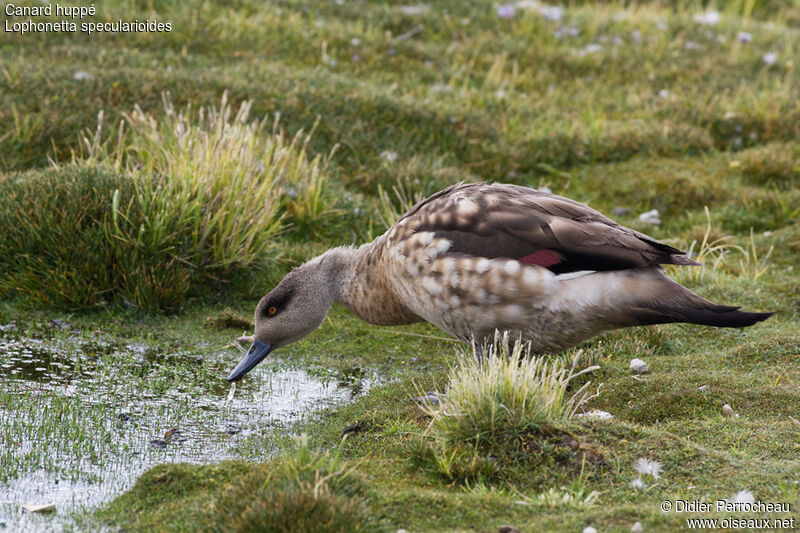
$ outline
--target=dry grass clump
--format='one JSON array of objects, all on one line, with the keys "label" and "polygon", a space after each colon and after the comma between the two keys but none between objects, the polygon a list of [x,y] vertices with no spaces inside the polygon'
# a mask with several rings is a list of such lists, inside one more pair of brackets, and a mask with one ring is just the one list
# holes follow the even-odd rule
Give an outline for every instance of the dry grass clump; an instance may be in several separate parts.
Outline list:
[{"label": "dry grass clump", "polygon": [[575,391],[570,391],[571,381],[577,377],[600,368],[595,365],[576,372],[579,361],[579,354],[568,368],[560,358],[531,357],[529,344],[510,339],[508,332],[497,333],[492,343],[483,348],[492,355],[476,365],[476,354],[460,352],[450,372],[446,395],[439,406],[425,405],[424,410],[432,417],[431,428],[434,433],[450,442],[479,441],[497,434],[532,429],[546,422],[561,421],[570,417],[592,397],[588,389],[591,382],[587,382]]},{"label": "dry grass clump", "polygon": [[[176,110],[167,94],[163,96],[163,114],[150,114],[137,106],[120,124],[115,137],[102,141],[103,113],[99,113],[97,131],[83,137],[83,154],[73,154],[73,162],[30,182],[55,178],[59,183],[32,185],[13,177],[4,179],[0,195],[9,200],[19,197],[35,200],[18,202],[0,220],[0,232],[8,234],[0,254],[3,269],[12,272],[0,284],[44,302],[70,308],[96,304],[111,296],[147,311],[172,308],[183,301],[192,286],[207,279],[223,280],[235,271],[265,263],[274,255],[276,236],[284,227],[285,214],[295,223],[313,226],[329,213],[322,198],[327,159],[306,154],[309,137],[300,132],[290,139],[281,133],[275,122],[269,130],[265,119],[251,122],[249,101],[234,109],[224,94],[218,107]],[[98,268],[86,266],[86,254],[77,250],[88,250]],[[92,234],[77,248],[81,227]],[[97,195],[87,199],[86,188],[97,188]]]},{"label": "dry grass clump", "polygon": [[510,339],[508,333],[498,332],[492,342],[482,348],[491,356],[477,364],[475,353],[460,352],[449,374],[449,383],[438,405],[423,404],[422,409],[432,418],[425,434],[427,441],[415,443],[411,454],[419,465],[454,482],[491,479],[497,476],[502,466],[492,457],[525,453],[542,443],[544,447],[551,448],[550,438],[561,439],[556,428],[575,415],[579,408],[596,395],[589,392],[590,380],[573,391],[573,379],[601,368],[595,365],[576,371],[581,353],[576,354],[570,367],[559,358],[531,357],[530,344]]},{"label": "dry grass clump", "polygon": [[[179,259],[197,266],[222,270],[250,264],[265,253],[280,228],[278,182],[286,176],[307,170],[305,152],[295,141],[287,142],[280,134],[262,135],[265,121],[249,122],[250,102],[244,102],[234,111],[224,94],[219,107],[200,108],[195,114],[190,107],[177,112],[166,94],[163,99],[164,115],[160,120],[137,107],[125,118],[130,131],[125,143],[126,170],[135,177],[137,192],[134,198],[121,198],[115,206],[115,217],[124,217],[132,209],[139,210],[148,227],[145,232],[132,235],[116,226],[114,236],[135,246],[161,246],[170,234],[189,240]],[[309,166],[310,174],[317,170],[319,160],[314,160]]]},{"label": "dry grass clump", "polygon": [[[759,251],[752,228],[748,242],[743,247],[731,242],[732,236],[720,236],[719,231],[713,228],[709,211],[706,206],[705,211],[707,222],[701,241],[695,240],[689,245],[687,253],[702,265],[698,267],[689,268],[681,267],[668,267],[672,277],[680,283],[697,282],[707,279],[716,282],[722,280],[726,275],[733,274],[747,279],[756,280],[767,271],[769,258],[773,250],[773,246],[764,252]],[[734,257],[738,258],[738,263],[730,260]]]}]

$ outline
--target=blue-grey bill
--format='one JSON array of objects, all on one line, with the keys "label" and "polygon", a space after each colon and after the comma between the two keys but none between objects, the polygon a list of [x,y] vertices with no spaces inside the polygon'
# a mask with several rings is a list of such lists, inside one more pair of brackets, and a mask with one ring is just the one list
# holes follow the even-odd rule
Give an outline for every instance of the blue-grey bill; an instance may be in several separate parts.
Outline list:
[{"label": "blue-grey bill", "polygon": [[252,344],[246,355],[229,376],[227,379],[230,382],[238,381],[268,355],[272,350],[272,346],[268,344],[255,339]]}]

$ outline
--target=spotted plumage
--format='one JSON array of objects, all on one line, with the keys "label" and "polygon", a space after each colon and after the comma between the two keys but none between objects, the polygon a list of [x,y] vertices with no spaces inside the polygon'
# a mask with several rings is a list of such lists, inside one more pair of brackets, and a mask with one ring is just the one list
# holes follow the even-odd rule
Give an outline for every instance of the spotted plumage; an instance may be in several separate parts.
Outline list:
[{"label": "spotted plumage", "polygon": [[296,341],[316,329],[335,300],[364,320],[377,325],[396,325],[425,320],[463,341],[480,343],[491,337],[496,329],[507,330],[530,342],[534,353],[561,351],[608,329],[673,322],[686,322],[721,327],[744,327],[768,318],[772,313],[743,312],[734,307],[713,304],[664,276],[660,264],[698,265],[682,251],[629,228],[623,227],[583,204],[559,196],[512,184],[454,184],[414,206],[383,235],[359,248],[337,247],[293,270],[277,287],[263,298],[256,310],[255,340],[248,354],[228,379],[239,379],[274,348]]}]

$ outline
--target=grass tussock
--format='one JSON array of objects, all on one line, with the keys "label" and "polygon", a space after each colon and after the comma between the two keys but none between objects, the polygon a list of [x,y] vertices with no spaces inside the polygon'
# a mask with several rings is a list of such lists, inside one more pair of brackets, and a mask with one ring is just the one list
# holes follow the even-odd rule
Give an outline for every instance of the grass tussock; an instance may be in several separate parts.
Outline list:
[{"label": "grass tussock", "polygon": [[596,365],[576,372],[580,356],[576,355],[570,368],[560,358],[531,357],[529,345],[509,339],[508,332],[497,333],[493,342],[483,348],[493,354],[477,365],[475,354],[461,352],[450,372],[445,398],[438,407],[426,403],[425,410],[432,420],[431,427],[434,433],[450,442],[479,442],[501,433],[514,433],[535,428],[547,422],[566,420],[574,415],[592,396],[588,389],[591,382],[586,382],[576,391],[570,390],[572,379],[600,368]]},{"label": "grass tussock", "polygon": [[121,283],[119,265],[121,250],[109,241],[106,233],[110,222],[111,204],[114,194],[133,194],[135,186],[129,177],[107,168],[67,166],[59,169],[0,175],[0,192],[4,205],[0,213],[0,294],[20,296],[27,304],[57,308],[70,309],[95,306],[109,298],[113,290]]},{"label": "grass tussock", "polygon": [[450,372],[445,394],[438,405],[423,404],[422,408],[431,419],[426,435],[428,441],[416,442],[412,445],[416,463],[456,483],[504,477],[499,465],[492,457],[506,454],[510,448],[513,454],[541,448],[551,448],[553,438],[559,440],[563,433],[558,429],[595,395],[590,392],[590,380],[574,390],[572,380],[600,368],[595,365],[576,371],[581,355],[578,351],[570,368],[559,358],[531,357],[529,344],[510,339],[508,333],[497,333],[492,342],[484,346],[485,353],[492,353],[487,359],[476,364],[476,353],[460,352]]},{"label": "grass tussock", "polygon": [[740,168],[742,173],[753,183],[760,185],[773,185],[784,189],[800,180],[800,144],[779,142],[756,147],[741,153],[736,159],[731,162],[733,168]]},{"label": "grass tussock", "polygon": [[233,531],[240,532],[259,531],[280,532],[317,531],[328,533],[379,530],[378,524],[365,515],[365,488],[352,465],[342,459],[338,450],[317,452],[312,449],[307,434],[295,438],[295,446],[284,450],[279,458],[256,466],[233,462],[192,468],[188,465],[163,465],[152,469],[141,477],[131,492],[118,498],[109,507],[110,513],[121,512],[127,516],[129,524],[138,529],[162,529],[166,523],[176,530]]},{"label": "grass tussock", "polygon": [[275,532],[318,531],[327,533],[357,531],[371,531],[364,513],[362,500],[364,489],[354,473],[354,468],[341,459],[337,451],[316,453],[310,448],[308,436],[304,434],[296,439],[296,449],[285,454],[277,465],[266,474],[257,472],[240,480],[218,499],[215,506],[216,512],[211,514],[212,531],[271,531]]},{"label": "grass tussock", "polygon": [[3,274],[0,288],[28,296],[32,301],[72,309],[98,304],[106,298],[117,298],[149,312],[179,306],[194,285],[210,279],[222,281],[235,272],[266,264],[277,255],[275,242],[287,219],[309,228],[331,213],[322,195],[326,177],[325,158],[307,155],[308,138],[300,132],[290,139],[278,130],[276,121],[269,133],[265,120],[250,121],[250,102],[244,102],[235,110],[224,95],[219,106],[178,111],[164,95],[162,116],[147,113],[137,106],[120,124],[115,137],[102,141],[103,113],[99,115],[97,131],[83,138],[84,153],[73,155],[74,162],[30,177],[6,176],[0,184],[0,195],[12,202],[0,219],[3,237],[0,262]]},{"label": "grass tussock", "polygon": [[[235,111],[224,94],[218,107],[201,108],[195,113],[190,108],[177,112],[166,94],[163,101],[163,117],[159,119],[137,107],[126,118],[129,134],[122,144],[125,151],[125,170],[134,177],[137,188],[135,197],[119,199],[115,206],[115,238],[135,247],[155,249],[169,245],[172,236],[189,242],[175,243],[181,262],[215,271],[222,271],[251,264],[266,253],[281,225],[278,211],[280,202],[278,183],[283,176],[299,179],[296,174],[309,170],[310,175],[318,171],[318,161],[314,161],[307,170],[304,150],[294,142],[286,142],[279,133],[263,137],[264,121],[250,122],[249,115],[251,104],[245,101]],[[134,233],[123,225],[133,210],[147,223],[147,231]]]}]

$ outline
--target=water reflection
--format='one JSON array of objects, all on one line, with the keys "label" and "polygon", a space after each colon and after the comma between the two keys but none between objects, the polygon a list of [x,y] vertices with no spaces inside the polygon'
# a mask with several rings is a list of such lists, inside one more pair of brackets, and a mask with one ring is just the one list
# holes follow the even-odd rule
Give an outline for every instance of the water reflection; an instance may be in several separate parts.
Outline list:
[{"label": "water reflection", "polygon": [[[71,525],[68,514],[96,507],[131,487],[136,478],[152,465],[168,462],[206,463],[235,458],[264,459],[272,452],[266,434],[287,431],[290,424],[321,408],[335,406],[350,399],[354,390],[370,386],[367,378],[349,379],[344,385],[317,379],[303,370],[264,365],[250,375],[229,401],[229,387],[223,379],[237,354],[215,354],[206,359],[174,353],[164,355],[145,345],[122,345],[112,350],[98,350],[79,340],[60,344],[22,337],[0,339],[0,449],[0,467],[6,472],[0,480],[0,522],[10,531],[60,530]],[[56,503],[57,513],[49,515],[28,514],[20,509],[24,503]],[[139,365],[143,372],[134,374],[130,367]]]}]

